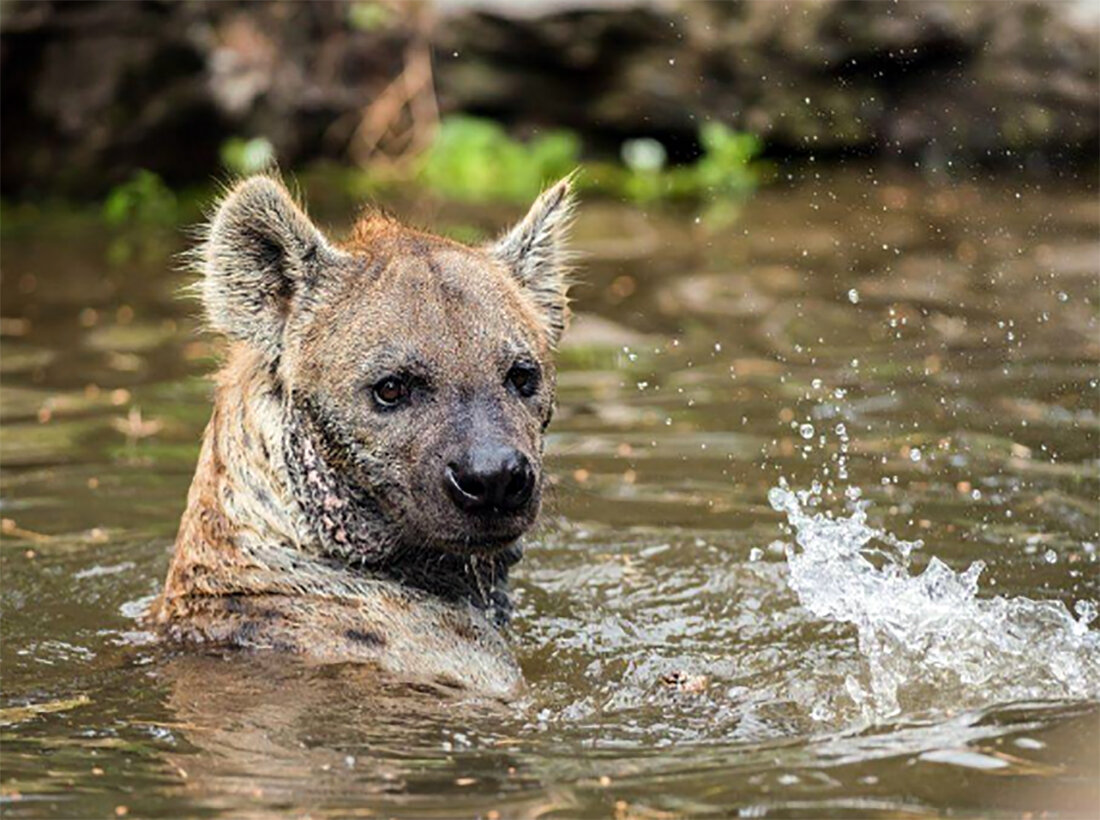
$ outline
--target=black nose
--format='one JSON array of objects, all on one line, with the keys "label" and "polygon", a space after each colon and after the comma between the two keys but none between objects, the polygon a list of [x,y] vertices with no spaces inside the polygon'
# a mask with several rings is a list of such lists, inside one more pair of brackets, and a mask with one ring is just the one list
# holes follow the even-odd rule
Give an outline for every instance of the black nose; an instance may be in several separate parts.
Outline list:
[{"label": "black nose", "polygon": [[535,475],[528,458],[519,451],[508,446],[475,446],[459,461],[450,463],[446,469],[445,482],[448,493],[459,508],[468,512],[513,511],[523,506],[531,497],[535,481]]}]

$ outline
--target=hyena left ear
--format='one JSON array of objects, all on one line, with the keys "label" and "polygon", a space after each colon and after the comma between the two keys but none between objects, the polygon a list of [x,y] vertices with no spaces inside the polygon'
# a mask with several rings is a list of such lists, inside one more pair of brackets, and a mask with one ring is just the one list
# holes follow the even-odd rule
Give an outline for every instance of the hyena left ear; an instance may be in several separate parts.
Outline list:
[{"label": "hyena left ear", "polygon": [[212,325],[230,337],[248,342],[274,359],[281,354],[284,327],[294,300],[301,297],[316,279],[323,268],[338,261],[341,255],[328,242],[278,180],[268,175],[257,175],[242,181],[225,195],[208,227],[206,241],[197,253],[204,275],[202,292],[207,314]]},{"label": "hyena left ear", "polygon": [[489,252],[509,269],[541,312],[552,344],[556,344],[564,330],[568,317],[568,292],[571,255],[567,246],[575,203],[572,174],[543,192],[520,222],[489,248]]}]

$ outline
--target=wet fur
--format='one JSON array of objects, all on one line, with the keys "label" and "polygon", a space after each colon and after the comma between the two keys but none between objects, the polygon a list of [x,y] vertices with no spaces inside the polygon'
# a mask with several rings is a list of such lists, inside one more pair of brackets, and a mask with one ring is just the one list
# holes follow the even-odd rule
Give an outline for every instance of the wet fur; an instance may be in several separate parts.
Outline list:
[{"label": "wet fur", "polygon": [[[493,531],[473,530],[441,496],[436,473],[457,441],[492,435],[515,445],[541,467],[542,435],[553,409],[553,348],[567,319],[564,236],[572,210],[568,179],[545,193],[523,221],[494,245],[478,250],[406,228],[382,215],[367,215],[343,246],[329,242],[275,179],[259,176],[232,188],[211,221],[196,257],[203,274],[202,293],[211,326],[231,339],[163,593],[150,611],[154,625],[173,641],[298,652],[323,661],[366,661],[403,678],[446,681],[483,693],[507,696],[521,688],[521,674],[499,629],[510,613],[507,572],[523,553],[515,534],[532,525],[534,513],[488,524]],[[425,387],[417,413],[389,417],[370,409],[364,390],[374,372],[399,365],[423,372]],[[543,370],[538,395],[518,401],[498,386],[512,356],[536,360]]]}]

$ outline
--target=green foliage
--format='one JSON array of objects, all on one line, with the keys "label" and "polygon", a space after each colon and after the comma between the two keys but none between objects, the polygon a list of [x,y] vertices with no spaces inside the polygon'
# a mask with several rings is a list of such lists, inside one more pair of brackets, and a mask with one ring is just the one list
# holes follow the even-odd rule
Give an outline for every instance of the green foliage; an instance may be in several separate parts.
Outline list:
[{"label": "green foliage", "polygon": [[275,153],[272,143],[264,137],[259,137],[246,140],[238,137],[234,137],[225,141],[220,148],[220,155],[222,162],[228,170],[243,176],[260,172],[271,166],[274,161]]},{"label": "green foliage", "polygon": [[[703,125],[699,137],[703,155],[692,165],[668,166],[666,149],[659,141],[645,137],[624,141],[618,162],[580,160],[581,142],[576,134],[563,130],[547,131],[525,142],[513,138],[497,122],[459,115],[443,120],[432,146],[412,165],[353,172],[343,165],[315,165],[310,174],[322,173],[318,194],[338,192],[350,201],[380,194],[418,196],[420,186],[451,200],[529,202],[549,183],[581,167],[578,183],[585,191],[640,203],[681,199],[702,203],[705,222],[723,225],[735,220],[746,197],[759,184],[765,167],[758,159],[762,144],[754,135],[737,132],[718,122]],[[119,264],[139,255],[163,254],[175,237],[173,229],[198,219],[201,205],[213,197],[208,187],[173,192],[156,173],[143,169],[110,191],[99,211],[98,219],[115,229],[108,257]],[[245,175],[269,168],[274,154],[270,141],[263,138],[232,138],[222,146],[222,162],[235,174]],[[40,218],[38,206],[15,208],[4,202],[0,223],[6,235]],[[97,219],[94,211],[73,211],[74,224],[81,219]],[[478,229],[466,225],[458,231],[464,238],[473,238]],[[61,211],[54,204],[51,218],[57,223]]]},{"label": "green foliage", "polygon": [[435,140],[423,159],[418,176],[430,188],[449,198],[478,201],[487,200],[525,201],[538,194],[547,183],[567,174],[578,165],[580,140],[569,131],[549,131],[525,143],[513,139],[496,122],[458,115],[443,121]]},{"label": "green foliage", "polygon": [[124,264],[138,257],[148,260],[165,258],[173,238],[170,229],[176,228],[182,219],[184,209],[179,196],[169,188],[157,174],[141,168],[128,181],[117,186],[110,191],[101,209],[102,220],[116,230],[107,247],[106,258],[113,265]]},{"label": "green foliage", "polygon": [[102,215],[107,224],[113,227],[137,226],[144,227],[163,227],[174,226],[178,220],[178,206],[177,197],[158,175],[142,168],[133,174],[130,180],[117,186],[110,191],[103,206]]},{"label": "green foliage", "polygon": [[[418,180],[444,197],[465,201],[526,201],[536,195],[546,184],[579,166],[580,140],[574,133],[562,130],[551,131],[525,143],[513,139],[498,123],[465,115],[445,118],[433,143],[418,167]],[[650,137],[624,141],[621,150],[622,164],[585,163],[580,183],[585,189],[640,202],[674,198],[711,199],[740,198],[754,190],[759,181],[760,140],[754,135],[738,132],[721,123],[707,123],[699,131],[703,154],[692,166],[668,167],[665,146]]]},{"label": "green foliage", "polygon": [[762,146],[756,135],[737,132],[721,123],[707,123],[701,129],[699,138],[704,153],[694,164],[667,168],[664,148],[657,141],[647,138],[629,140],[623,143],[621,150],[623,164],[593,163],[585,165],[582,182],[587,190],[611,194],[639,203],[668,199],[685,199],[706,200],[713,205],[722,202],[733,204],[752,192],[760,182],[762,166],[757,159]]},{"label": "green foliage", "polygon": [[369,0],[359,0],[350,4],[347,9],[347,20],[352,27],[361,31],[373,31],[387,27],[395,19],[394,11],[382,3]]},{"label": "green foliage", "polygon": [[700,140],[705,154],[691,169],[695,186],[700,190],[716,194],[743,194],[754,189],[758,181],[758,174],[754,162],[762,148],[760,139],[753,134],[737,132],[722,123],[712,122],[703,125],[700,131]]}]

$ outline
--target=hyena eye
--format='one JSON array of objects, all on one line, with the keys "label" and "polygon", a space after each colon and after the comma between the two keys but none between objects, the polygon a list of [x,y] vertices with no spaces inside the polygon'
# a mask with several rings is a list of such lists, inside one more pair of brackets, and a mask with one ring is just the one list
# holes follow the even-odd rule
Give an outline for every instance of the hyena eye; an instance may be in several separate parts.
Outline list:
[{"label": "hyena eye", "polygon": [[373,385],[372,394],[375,401],[380,407],[387,408],[395,407],[407,398],[408,392],[408,386],[404,380],[396,376],[387,376]]},{"label": "hyena eye", "polygon": [[539,371],[535,366],[525,363],[517,363],[509,369],[506,380],[520,396],[527,397],[533,396],[539,386]]}]

